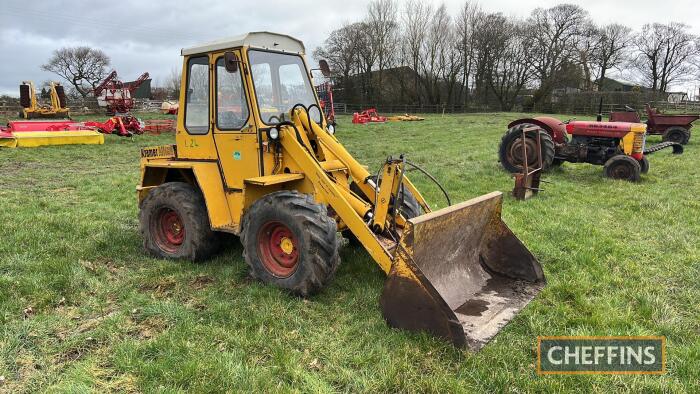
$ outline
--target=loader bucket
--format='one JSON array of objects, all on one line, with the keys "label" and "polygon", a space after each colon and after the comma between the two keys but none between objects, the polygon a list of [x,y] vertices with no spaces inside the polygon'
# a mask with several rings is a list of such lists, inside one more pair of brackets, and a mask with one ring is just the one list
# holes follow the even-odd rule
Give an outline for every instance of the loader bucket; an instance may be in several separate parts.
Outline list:
[{"label": "loader bucket", "polygon": [[501,220],[502,193],[494,192],[477,198],[411,219],[407,223],[396,250],[390,273],[384,287],[380,302],[385,319],[391,326],[414,331],[424,331],[449,340],[459,347],[467,347],[475,351],[483,346],[540,292],[546,282],[539,262]]}]

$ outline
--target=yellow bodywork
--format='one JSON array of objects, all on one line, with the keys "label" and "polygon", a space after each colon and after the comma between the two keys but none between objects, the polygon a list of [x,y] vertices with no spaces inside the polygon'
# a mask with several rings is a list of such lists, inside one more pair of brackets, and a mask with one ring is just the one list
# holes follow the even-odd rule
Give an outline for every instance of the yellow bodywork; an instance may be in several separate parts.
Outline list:
[{"label": "yellow bodywork", "polygon": [[[280,190],[293,190],[312,196],[316,202],[327,206],[339,230],[349,230],[388,276],[382,298],[382,307],[386,319],[392,326],[431,333],[451,340],[454,344],[478,349],[531,300],[544,283],[544,276],[535,258],[510,231],[500,217],[502,194],[496,192],[434,212],[404,173],[406,162],[402,157],[387,159],[381,171],[381,186],[374,184],[371,173],[350,154],[327,127],[328,121],[321,116],[320,123],[309,118],[310,107],[293,107],[280,122],[271,125],[264,122],[273,111],[265,102],[258,106],[256,86],[262,81],[254,81],[248,46],[225,48],[216,42],[204,45],[203,52],[184,51],[183,74],[175,146],[144,148],[141,153],[141,183],[138,189],[139,202],[162,183],[173,181],[187,182],[199,188],[203,194],[212,230],[241,234],[242,217],[251,205],[266,195]],[[220,128],[216,104],[224,95],[216,89],[219,79],[224,79],[216,63],[224,59],[236,59],[242,82],[247,118],[239,128],[230,130]],[[209,126],[193,132],[186,129],[188,78],[188,64],[200,65],[208,62],[208,86]],[[401,187],[413,195],[426,214],[410,219],[392,209]],[[471,298],[477,299],[487,311],[476,318],[465,307]],[[200,114],[204,97],[191,106]],[[290,53],[266,48],[268,54],[290,55]],[[309,76],[303,53],[299,53],[305,73]],[[433,261],[430,249],[440,256],[440,261]],[[290,247],[282,241],[279,246],[285,251]],[[351,189],[351,184],[357,185],[361,193]],[[475,322],[485,327],[468,327]],[[533,286],[523,285],[522,281],[533,282]],[[279,35],[280,43],[287,39]],[[319,105],[314,92],[313,101]]]},{"label": "yellow bodywork", "polygon": [[22,109],[22,117],[26,119],[42,117],[41,118],[69,118],[69,108],[63,107],[61,105],[57,88],[61,84],[54,82],[50,82],[49,85],[50,103],[46,106],[39,105],[36,93],[35,87],[32,81],[23,81],[24,84],[29,86],[30,102],[30,106]]},{"label": "yellow bodywork", "polygon": [[638,154],[642,153],[644,149],[645,137],[647,130],[647,125],[640,123],[636,123],[630,125],[630,131],[622,139],[620,143],[620,149],[627,155]]},{"label": "yellow bodywork", "polygon": [[95,145],[104,144],[104,136],[96,131],[88,130],[77,130],[75,131],[62,131],[40,132],[21,132],[13,133],[13,136],[5,138],[0,137],[0,147],[8,147],[12,148],[19,147],[34,147],[50,145],[67,145],[82,144]]}]

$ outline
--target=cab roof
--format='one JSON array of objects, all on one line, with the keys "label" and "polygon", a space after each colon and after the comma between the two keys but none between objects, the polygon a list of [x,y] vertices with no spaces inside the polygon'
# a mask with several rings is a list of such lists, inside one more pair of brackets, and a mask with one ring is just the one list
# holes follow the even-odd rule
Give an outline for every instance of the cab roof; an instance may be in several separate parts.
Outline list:
[{"label": "cab roof", "polygon": [[241,35],[205,43],[191,47],[181,49],[181,55],[185,56],[235,48],[245,46],[264,49],[303,54],[305,50],[303,43],[299,40],[287,35],[264,31],[262,32],[251,32]]}]

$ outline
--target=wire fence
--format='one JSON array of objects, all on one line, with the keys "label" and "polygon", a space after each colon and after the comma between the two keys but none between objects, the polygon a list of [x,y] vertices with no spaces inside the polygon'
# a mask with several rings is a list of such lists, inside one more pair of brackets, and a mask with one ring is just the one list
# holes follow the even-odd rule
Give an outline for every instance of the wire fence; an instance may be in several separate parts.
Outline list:
[{"label": "wire fence", "polygon": [[[388,114],[433,113],[444,114],[467,113],[501,112],[500,108],[496,106],[475,103],[466,105],[422,104],[375,104],[353,103],[334,103],[335,112],[341,114],[352,114],[370,108],[376,108],[378,112]],[[638,100],[621,100],[614,102],[603,102],[602,111],[604,115],[617,111],[624,111],[629,107],[643,113],[644,104],[648,103],[662,112],[669,113],[679,113],[700,114],[700,101],[686,101],[670,102],[666,100],[647,101],[636,99]],[[530,111],[524,110],[522,105],[515,106],[513,112],[534,112],[557,113],[576,115],[596,115],[599,110],[599,100],[593,96],[586,100],[568,100],[564,102],[554,102],[547,108],[541,108]],[[101,114],[106,110],[99,106],[95,98],[68,100],[67,104],[72,114]],[[163,101],[158,100],[136,99],[133,112],[148,112],[155,113],[160,112]],[[0,100],[0,116],[16,116],[22,109],[18,99]]]},{"label": "wire fence", "polygon": [[[99,106],[96,98],[88,98],[86,99],[69,99],[66,106],[70,109],[70,113],[78,115],[89,114],[104,114],[105,108]],[[155,113],[161,111],[161,107],[164,101],[143,99],[136,99],[134,105],[133,112],[148,112]],[[18,99],[5,99],[0,102],[0,116],[10,117],[17,116],[22,109]]]}]

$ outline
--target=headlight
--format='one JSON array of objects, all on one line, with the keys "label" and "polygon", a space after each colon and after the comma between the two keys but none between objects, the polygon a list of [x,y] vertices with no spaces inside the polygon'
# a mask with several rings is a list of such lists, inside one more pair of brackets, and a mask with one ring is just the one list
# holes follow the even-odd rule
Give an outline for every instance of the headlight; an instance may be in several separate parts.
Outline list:
[{"label": "headlight", "polygon": [[269,139],[276,140],[279,138],[279,129],[275,127],[271,128],[267,132]]},{"label": "headlight", "polygon": [[330,124],[327,126],[327,130],[329,134],[333,135],[335,132],[335,126],[332,124]]}]

